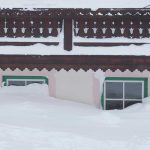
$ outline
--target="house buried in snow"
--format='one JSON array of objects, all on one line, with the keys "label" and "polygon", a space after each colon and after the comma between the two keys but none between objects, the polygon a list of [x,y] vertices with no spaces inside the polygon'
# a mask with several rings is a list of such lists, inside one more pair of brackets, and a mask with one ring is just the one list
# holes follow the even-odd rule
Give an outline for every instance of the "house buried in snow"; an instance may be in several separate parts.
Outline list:
[{"label": "house buried in snow", "polygon": [[53,8],[49,9],[41,9],[40,8],[31,10],[25,9],[0,9],[0,73],[1,85],[9,86],[11,85],[24,86],[33,83],[45,83],[49,85],[49,94],[53,97],[86,103],[107,109],[122,109],[133,104],[142,102],[142,99],[150,95],[150,68],[150,9],[146,8],[140,9],[129,9],[131,8],[123,9],[99,9],[95,10],[87,9],[57,9]]}]

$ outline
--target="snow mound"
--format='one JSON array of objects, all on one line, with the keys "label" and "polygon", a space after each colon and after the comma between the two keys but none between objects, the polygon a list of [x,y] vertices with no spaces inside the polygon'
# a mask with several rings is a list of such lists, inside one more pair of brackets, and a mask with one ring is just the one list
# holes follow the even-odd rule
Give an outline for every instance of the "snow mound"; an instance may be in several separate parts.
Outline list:
[{"label": "snow mound", "polygon": [[33,84],[31,84],[27,86],[18,86],[20,87],[16,86],[9,86],[11,87],[4,86],[1,88],[0,93],[6,95],[6,94],[8,95],[12,95],[10,94],[15,95],[17,95],[15,96],[20,95],[27,94],[31,96],[32,95],[48,96],[48,85],[44,84],[38,85],[40,84],[35,83]]},{"label": "snow mound", "polygon": [[121,111],[130,112],[150,112],[150,97],[146,97],[148,98],[144,98],[143,101],[142,99],[143,103],[139,103],[132,105],[128,107]]},{"label": "snow mound", "polygon": [[62,100],[56,99],[48,96],[48,85],[39,85],[35,84],[24,87],[6,87],[0,88],[0,150],[50,150],[48,149],[57,150],[101,150],[99,149],[108,150],[134,150],[132,149],[141,150],[150,150],[150,134],[149,130],[150,122],[149,115],[150,117],[150,98],[144,100],[144,104],[137,104],[128,108],[124,110],[103,111],[98,109],[93,106]]},{"label": "snow mound", "polygon": [[[110,126],[113,127],[111,126],[115,127],[116,126],[117,127],[121,122],[121,118],[118,116],[112,113],[110,112],[112,111],[103,111],[98,115],[92,116],[88,116],[87,119],[89,119],[91,121],[96,121],[98,125],[99,124],[103,124],[105,126]],[[98,120],[96,119],[99,118]]]}]

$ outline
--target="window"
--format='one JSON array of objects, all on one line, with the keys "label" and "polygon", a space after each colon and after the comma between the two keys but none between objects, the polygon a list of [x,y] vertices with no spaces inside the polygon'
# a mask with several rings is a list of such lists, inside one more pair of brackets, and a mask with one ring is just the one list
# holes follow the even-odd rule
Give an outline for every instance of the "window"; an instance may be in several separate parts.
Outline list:
[{"label": "window", "polygon": [[6,85],[9,86],[25,86],[26,85],[25,81],[17,80],[7,80],[7,81]]},{"label": "window", "polygon": [[3,76],[3,81],[5,86],[13,86],[11,85],[16,86],[24,86],[35,83],[42,84],[48,84],[48,80],[47,77],[41,76]]},{"label": "window", "polygon": [[103,104],[104,109],[108,110],[113,109],[122,109],[127,107],[136,103],[141,103],[143,98],[147,96],[147,79],[145,78],[106,78],[105,82],[104,83],[104,88],[103,101],[102,105]]}]

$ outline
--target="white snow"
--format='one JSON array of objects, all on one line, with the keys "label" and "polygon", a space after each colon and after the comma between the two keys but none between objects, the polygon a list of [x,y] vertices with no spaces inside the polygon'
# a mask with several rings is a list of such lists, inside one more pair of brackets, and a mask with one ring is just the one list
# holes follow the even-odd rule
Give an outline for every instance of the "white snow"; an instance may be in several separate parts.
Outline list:
[{"label": "white snow", "polygon": [[101,8],[142,8],[148,5],[150,5],[150,1],[148,0],[112,0],[76,0],[42,0],[42,3],[41,0],[5,0],[0,0],[0,7],[3,8],[26,8],[30,9],[35,8],[90,8],[94,9]]},{"label": "white snow", "polygon": [[61,38],[60,40],[60,35],[59,37],[55,38],[57,37],[50,37],[44,38],[42,37],[40,38],[41,37],[37,38],[32,37],[28,38],[20,37],[14,38],[4,37],[0,37],[0,42],[60,42]]},{"label": "white snow", "polygon": [[69,150],[136,150],[150,150],[150,118],[149,120],[150,112],[150,98],[146,99],[143,104],[137,104],[124,110],[105,111],[98,109],[93,106],[71,102],[63,100],[59,100],[48,96],[48,87],[44,85],[32,85],[25,87],[4,87],[0,89],[0,150]]},{"label": "white snow", "polygon": [[3,87],[0,91],[0,150],[50,150],[48,149],[55,150],[101,150],[99,149],[108,150],[149,150],[150,148],[150,128],[149,130],[150,122],[149,118],[150,114],[150,98],[147,98],[143,104],[137,104],[130,107],[124,110],[105,111],[98,109],[93,106],[55,99],[48,96],[48,87],[45,85],[35,85],[37,84],[24,87]]},{"label": "white snow", "polygon": [[[106,43],[150,43],[150,38],[130,38],[120,37],[104,38],[100,39],[96,38],[89,38],[75,37],[74,35],[73,40],[73,42],[88,42],[92,43],[97,42],[101,43],[99,42]],[[12,41],[17,41],[18,38],[14,39],[16,38],[13,39],[13,38],[6,38],[7,41],[9,39],[10,42],[11,40],[12,39]],[[3,38],[0,38],[0,42],[2,40],[5,41],[5,39],[3,40]],[[26,40],[26,38],[25,37],[24,39],[22,39],[23,42],[25,38]],[[19,38],[20,40],[21,41],[21,38]],[[50,41],[50,38],[49,39]],[[61,39],[60,40],[61,42]]]},{"label": "white snow", "polygon": [[139,46],[132,45],[128,46],[123,46],[105,47],[83,47],[75,46],[74,45],[73,50],[69,51],[64,50],[61,44],[58,46],[46,46],[42,44],[35,44],[37,45],[29,46],[0,46],[0,54],[5,55],[129,55],[142,56],[140,55],[146,56],[150,56],[150,44],[146,44]]},{"label": "white snow", "polygon": [[95,43],[93,42],[104,43],[141,43],[144,45],[138,46],[134,45],[126,46],[121,46],[105,47],[99,46],[101,47],[87,47],[77,46],[73,46],[73,50],[69,51],[64,50],[63,41],[63,31],[57,38],[53,37],[43,38],[17,38],[7,38],[5,37],[0,39],[1,42],[59,42],[59,46],[48,46],[41,44],[37,44],[30,46],[0,46],[0,55],[48,55],[134,55],[139,56],[141,55],[150,56],[150,45],[149,38],[135,39],[131,39],[122,37],[118,38],[116,37],[103,39],[89,38],[74,37],[72,42],[88,42]]}]

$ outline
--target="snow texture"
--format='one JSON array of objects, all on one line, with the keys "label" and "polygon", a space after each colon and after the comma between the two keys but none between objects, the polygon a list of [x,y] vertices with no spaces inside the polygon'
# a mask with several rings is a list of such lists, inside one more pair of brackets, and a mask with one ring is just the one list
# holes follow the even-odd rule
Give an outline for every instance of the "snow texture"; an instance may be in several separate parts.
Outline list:
[{"label": "snow texture", "polygon": [[150,5],[150,1],[148,0],[112,0],[76,0],[42,0],[42,2],[41,4],[41,0],[11,0],[3,1],[5,0],[0,0],[0,7],[3,8],[26,8],[30,9],[35,8],[90,8],[94,9],[101,8],[142,8],[148,5]]},{"label": "snow texture", "polygon": [[150,44],[146,44],[139,46],[132,45],[128,46],[123,46],[105,47],[83,47],[75,46],[74,45],[73,50],[69,51],[64,50],[63,48],[64,47],[60,45],[58,46],[46,46],[42,44],[35,44],[37,45],[29,46],[0,46],[0,54],[7,55],[125,55],[146,56],[150,56]]},{"label": "snow texture", "polygon": [[48,96],[48,87],[44,85],[30,85],[26,87],[4,87],[0,89],[0,150],[61,150],[108,150],[150,150],[150,122],[149,118],[150,114],[150,98],[145,99],[143,104],[137,104],[126,109],[122,110],[105,111],[98,109],[93,106],[62,100],[55,99]]}]

